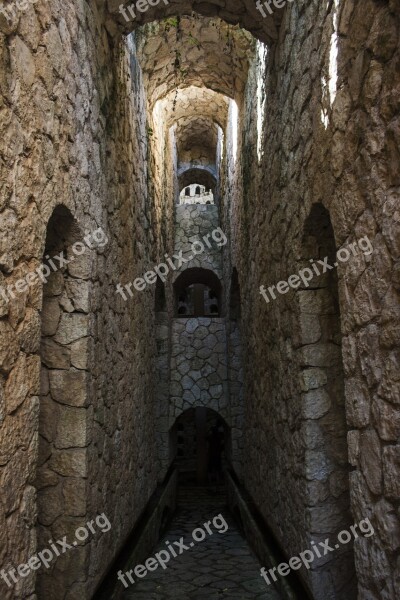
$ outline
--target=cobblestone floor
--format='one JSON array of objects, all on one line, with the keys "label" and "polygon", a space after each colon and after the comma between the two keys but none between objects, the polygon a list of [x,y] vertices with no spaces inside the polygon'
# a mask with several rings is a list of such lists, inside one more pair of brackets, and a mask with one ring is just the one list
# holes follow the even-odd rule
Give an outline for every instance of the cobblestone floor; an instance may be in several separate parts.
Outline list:
[{"label": "cobblestone floor", "polygon": [[[240,600],[280,600],[281,596],[271,587],[268,587],[260,576],[260,564],[241,535],[229,514],[225,504],[225,496],[221,494],[215,495],[208,493],[206,489],[193,487],[181,487],[179,497],[179,507],[167,532],[152,555],[166,548],[166,541],[171,543],[183,537],[185,545],[189,545],[193,540],[191,532],[221,513],[230,527],[225,533],[218,533],[213,525],[209,525],[215,533],[206,537],[204,541],[195,543],[194,546],[170,561],[166,570],[159,569],[148,573],[144,579],[138,580],[125,591],[122,596],[123,600],[177,600]],[[133,563],[128,569],[136,567]]]}]

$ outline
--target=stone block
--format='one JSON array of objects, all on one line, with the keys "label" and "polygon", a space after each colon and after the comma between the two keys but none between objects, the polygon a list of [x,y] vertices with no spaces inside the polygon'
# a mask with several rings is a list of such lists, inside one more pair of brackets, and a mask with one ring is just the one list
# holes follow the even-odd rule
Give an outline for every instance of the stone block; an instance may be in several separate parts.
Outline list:
[{"label": "stone block", "polygon": [[90,282],[86,281],[82,281],[70,279],[66,283],[66,288],[67,294],[70,299],[71,300],[76,311],[85,313],[89,313],[90,307]]},{"label": "stone block", "polygon": [[370,420],[370,399],[368,390],[362,381],[356,378],[350,378],[345,381],[346,412],[348,424],[352,427],[359,428],[367,426]]},{"label": "stone block", "polygon": [[316,368],[308,368],[301,371],[301,384],[302,390],[306,392],[310,390],[317,389],[323,386],[327,383],[327,375],[325,370]]},{"label": "stone block", "polygon": [[374,508],[376,528],[380,538],[383,542],[385,549],[391,552],[395,552],[400,546],[400,522],[393,505],[384,499],[382,499],[376,504],[375,509]]},{"label": "stone block", "polygon": [[86,373],[82,371],[49,370],[50,391],[53,399],[62,404],[80,407],[86,406],[87,399],[86,382]]},{"label": "stone block", "polygon": [[360,431],[353,430],[348,432],[347,437],[348,451],[349,459],[349,463],[353,466],[357,466],[359,457],[360,449]]},{"label": "stone block", "polygon": [[68,448],[75,448],[84,447],[88,444],[87,419],[87,411],[83,408],[64,406],[60,406],[57,424],[57,434],[55,440],[55,447],[59,449]]},{"label": "stone block", "polygon": [[40,387],[40,360],[38,356],[32,355],[27,357],[24,353],[20,353],[17,362],[12,370],[6,383],[5,390],[7,413],[11,413],[19,407],[24,401],[29,394],[34,395],[39,393]]},{"label": "stone block", "polygon": [[54,340],[62,345],[66,345],[76,341],[87,336],[88,330],[88,316],[78,313],[63,313],[55,337],[54,335]]},{"label": "stone block", "polygon": [[56,332],[58,328],[59,323],[61,316],[61,311],[58,298],[50,297],[44,299],[42,313],[42,335],[47,336],[53,336]]},{"label": "stone block", "polygon": [[86,449],[68,449],[66,450],[55,450],[52,454],[51,458],[49,462],[49,467],[59,474],[65,477],[87,477],[87,464]]},{"label": "stone block", "polygon": [[400,412],[399,408],[388,403],[376,396],[374,399],[372,409],[374,418],[380,438],[385,441],[390,441],[394,442],[400,440]]},{"label": "stone block", "polygon": [[374,430],[369,430],[361,433],[360,440],[360,459],[361,469],[371,492],[377,495],[382,494],[382,474],[381,447],[379,439]]},{"label": "stone block", "polygon": [[41,344],[41,357],[42,361],[48,368],[55,369],[70,369],[71,359],[70,357],[71,353],[69,349],[56,343],[52,338],[43,338]]},{"label": "stone block", "polygon": [[[47,527],[51,525],[55,520],[55,519],[63,514],[64,508],[61,492],[61,482],[59,485],[43,488],[38,494],[38,505],[39,523]],[[59,476],[59,481],[62,479]]]},{"label": "stone block", "polygon": [[71,352],[71,365],[77,369],[87,369],[88,364],[89,348],[89,338],[87,337],[76,341],[69,345],[69,348]]},{"label": "stone block", "polygon": [[68,477],[62,481],[62,493],[65,510],[65,514],[71,516],[85,517],[87,510],[87,492],[86,487],[87,483],[84,479]]},{"label": "stone block", "polygon": [[312,390],[307,393],[303,395],[302,414],[304,419],[318,419],[326,414],[329,410],[331,406],[331,400],[329,395],[325,389],[322,388],[317,390]]},{"label": "stone block", "polygon": [[11,326],[5,321],[0,321],[0,368],[2,371],[9,372],[17,358],[19,353],[19,348],[15,333]]},{"label": "stone block", "polygon": [[305,454],[305,462],[306,476],[308,480],[326,481],[333,470],[333,466],[331,462],[324,452],[315,450],[307,450]]}]

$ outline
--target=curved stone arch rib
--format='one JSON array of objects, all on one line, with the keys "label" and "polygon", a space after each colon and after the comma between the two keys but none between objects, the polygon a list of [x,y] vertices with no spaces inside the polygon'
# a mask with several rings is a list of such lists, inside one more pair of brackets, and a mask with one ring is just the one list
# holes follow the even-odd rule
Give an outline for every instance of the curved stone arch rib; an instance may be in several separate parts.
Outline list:
[{"label": "curved stone arch rib", "polygon": [[196,174],[204,173],[204,177],[211,177],[216,183],[217,179],[217,175],[215,167],[208,165],[195,165],[188,163],[190,164],[183,164],[178,168],[177,175],[178,179],[183,178],[184,174],[191,171],[196,172]]},{"label": "curved stone arch rib", "polygon": [[109,30],[115,33],[115,26],[121,33],[126,34],[145,24],[173,17],[186,16],[196,14],[205,17],[217,17],[231,25],[238,25],[249,32],[256,38],[263,42],[273,44],[278,38],[278,32],[284,9],[273,8],[271,15],[268,10],[264,18],[257,10],[252,0],[227,0],[223,8],[218,0],[202,2],[195,0],[169,0],[167,7],[162,0],[156,7],[149,6],[149,10],[143,13],[138,11],[134,19],[127,19],[119,8],[122,3],[124,8],[132,4],[132,0],[124,0],[113,3],[108,10],[110,21]]},{"label": "curved stone arch rib", "polygon": [[[137,47],[138,61],[141,67],[150,112],[157,102],[173,95],[172,107],[175,108],[180,97],[186,98],[185,89],[189,93],[192,88],[202,89],[227,98],[236,99],[239,103],[243,97],[248,73],[255,44],[253,37],[239,28],[231,28],[219,19],[209,18],[202,21],[189,16],[184,16],[176,27],[168,28],[168,24],[161,22],[156,23],[152,26],[146,25],[138,41]],[[200,43],[195,46],[190,43],[194,39]]]}]

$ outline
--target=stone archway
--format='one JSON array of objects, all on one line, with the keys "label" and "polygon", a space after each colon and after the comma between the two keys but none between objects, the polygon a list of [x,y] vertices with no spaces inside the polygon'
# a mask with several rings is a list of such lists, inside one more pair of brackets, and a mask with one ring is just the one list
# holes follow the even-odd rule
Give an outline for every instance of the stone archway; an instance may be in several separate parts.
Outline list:
[{"label": "stone archway", "polygon": [[208,441],[213,428],[218,427],[221,433],[224,461],[229,465],[231,461],[232,451],[231,429],[218,412],[202,407],[196,407],[184,411],[176,420],[170,431],[171,456],[175,459],[175,463],[180,473],[181,479],[194,480],[201,484],[207,483],[208,459]]},{"label": "stone archway", "polygon": [[219,0],[213,0],[202,2],[198,0],[177,0],[161,1],[154,6],[148,5],[145,12],[136,11],[134,19],[127,7],[135,4],[130,0],[108,2],[109,30],[115,32],[115,25],[122,33],[127,33],[142,25],[167,18],[188,15],[196,13],[204,17],[217,17],[232,25],[237,25],[249,31],[257,38],[264,42],[273,43],[278,39],[278,31],[285,5],[281,7],[273,5],[272,10],[264,10],[265,18],[257,9],[255,3],[250,0],[227,0],[222,7]]},{"label": "stone archway", "polygon": [[[41,389],[39,419],[39,455],[36,480],[38,509],[37,546],[39,550],[49,547],[49,540],[74,539],[74,531],[87,521],[87,491],[86,487],[87,467],[87,448],[90,442],[87,401],[87,375],[88,323],[90,288],[90,274],[87,254],[88,248],[70,211],[60,204],[54,211],[48,223],[45,248],[43,259],[45,280],[43,289],[41,357]],[[61,600],[69,596],[72,591],[79,592],[87,575],[85,568],[87,546],[82,545],[64,554],[52,562],[48,570],[39,570],[37,577],[36,593],[40,600]],[[68,263],[60,267],[57,258],[61,254]]]},{"label": "stone archway", "polygon": [[[337,270],[333,269],[314,279],[308,288],[298,290],[297,295],[300,311],[300,328],[302,364],[301,378],[302,382],[302,404],[303,434],[306,448],[305,457],[306,497],[306,537],[310,543],[337,539],[338,533],[349,528],[353,522],[350,507],[349,472],[343,367],[341,345],[341,324]],[[327,597],[357,599],[357,583],[354,563],[353,542],[338,547],[327,559],[316,560],[310,569],[310,586],[316,600],[322,600]],[[329,213],[322,204],[314,204],[305,224],[301,254],[302,266],[309,266],[311,262],[328,257],[329,265],[335,265],[336,251],[335,239]]]}]

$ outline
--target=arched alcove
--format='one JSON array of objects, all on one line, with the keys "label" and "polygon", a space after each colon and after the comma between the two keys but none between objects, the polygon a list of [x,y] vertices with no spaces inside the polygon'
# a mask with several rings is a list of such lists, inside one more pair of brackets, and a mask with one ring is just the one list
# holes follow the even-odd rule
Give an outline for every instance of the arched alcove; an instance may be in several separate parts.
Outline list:
[{"label": "arched alcove", "polygon": [[[37,546],[39,550],[49,547],[49,541],[66,537],[73,541],[75,530],[86,522],[87,504],[86,480],[87,474],[87,449],[89,442],[87,396],[87,374],[88,322],[90,287],[89,247],[84,242],[79,227],[68,209],[60,204],[54,211],[48,223],[43,261],[44,286],[43,291],[41,357],[41,390],[39,420],[39,455],[36,480],[38,513],[37,524]],[[37,575],[36,593],[39,600],[58,600],[66,598],[72,586],[86,577],[83,567],[88,546],[81,545],[68,553],[63,554],[53,561],[48,569],[41,569]]]},{"label": "arched alcove", "polygon": [[221,283],[216,274],[207,269],[194,268],[184,270],[174,283],[175,304],[176,316],[185,318],[192,317],[217,317],[221,316]]},{"label": "arched alcove", "polygon": [[[306,537],[311,542],[325,541],[328,536],[333,541],[342,530],[348,530],[353,521],[350,508],[348,451],[341,339],[341,324],[337,269],[331,269],[326,273],[314,279],[308,288],[298,288],[297,295],[299,305],[301,361],[303,435],[305,440],[306,514]],[[357,584],[354,563],[353,546],[351,541],[332,552],[328,559],[316,560],[311,567],[310,582],[314,597],[319,600],[327,597],[328,592],[346,600],[355,600],[357,596]],[[314,204],[305,224],[301,253],[302,268],[327,257],[330,266],[336,263],[336,244],[329,213],[322,204]]]}]

